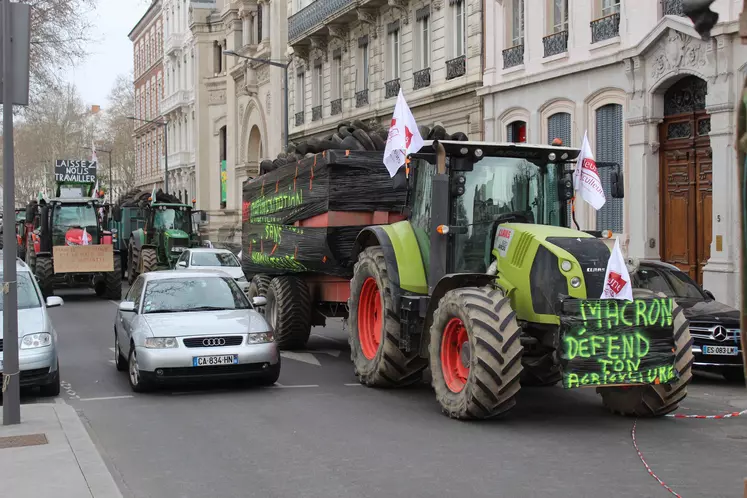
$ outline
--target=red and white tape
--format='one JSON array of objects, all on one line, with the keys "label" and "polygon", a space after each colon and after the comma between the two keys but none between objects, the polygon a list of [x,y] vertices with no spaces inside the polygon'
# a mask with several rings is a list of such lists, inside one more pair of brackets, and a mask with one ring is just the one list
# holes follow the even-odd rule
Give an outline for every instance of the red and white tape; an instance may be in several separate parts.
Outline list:
[{"label": "red and white tape", "polygon": [[683,498],[672,489],[657,476],[653,471],[646,461],[643,455],[639,449],[637,443],[636,437],[636,433],[637,419],[633,425],[631,432],[631,436],[634,448],[636,452],[648,473],[652,477],[663,487],[671,494],[678,498]]},{"label": "red and white tape", "polygon": [[747,415],[747,410],[744,410],[740,412],[735,412],[717,415],[697,415],[675,414],[669,414],[665,416],[678,419],[724,419],[737,417]]}]

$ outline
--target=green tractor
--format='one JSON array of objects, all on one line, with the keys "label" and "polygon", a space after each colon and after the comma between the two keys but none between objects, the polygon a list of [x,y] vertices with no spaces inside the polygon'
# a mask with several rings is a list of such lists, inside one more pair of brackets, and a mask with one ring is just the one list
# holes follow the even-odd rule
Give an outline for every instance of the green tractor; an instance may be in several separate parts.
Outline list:
[{"label": "green tractor", "polygon": [[131,285],[138,275],[144,273],[161,269],[171,269],[182,252],[188,248],[200,246],[199,234],[194,228],[194,215],[200,214],[187,204],[181,203],[179,199],[171,195],[165,194],[159,190],[155,198],[151,195],[148,201],[140,201],[139,207],[144,217],[144,226],[133,230],[130,235],[127,247],[127,269],[128,281]]},{"label": "green tractor", "polygon": [[[436,396],[445,414],[458,419],[480,419],[498,416],[513,407],[520,387],[562,384],[564,388],[595,387],[606,408],[623,415],[660,416],[675,410],[686,395],[693,360],[689,327],[681,309],[668,297],[633,288],[634,301],[600,299],[606,286],[623,285],[620,274],[606,275],[611,246],[597,233],[570,229],[568,203],[573,196],[572,166],[581,151],[567,147],[451,141],[427,141],[420,153],[411,155],[406,221],[365,228],[357,237],[353,256],[357,258],[348,301],[351,356],[359,382],[372,387],[400,387],[418,382],[429,367]],[[612,197],[623,197],[621,174],[615,170],[610,174]]]}]

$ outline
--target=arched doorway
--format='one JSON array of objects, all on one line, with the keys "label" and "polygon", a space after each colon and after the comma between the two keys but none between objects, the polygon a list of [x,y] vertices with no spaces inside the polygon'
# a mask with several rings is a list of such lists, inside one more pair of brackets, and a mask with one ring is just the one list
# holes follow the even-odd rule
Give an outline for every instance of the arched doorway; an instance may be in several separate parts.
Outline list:
[{"label": "arched doorway", "polygon": [[250,131],[248,142],[248,164],[250,168],[249,175],[251,176],[255,176],[259,174],[259,163],[262,159],[261,154],[261,134],[259,129],[255,124]]},{"label": "arched doorway", "polygon": [[702,284],[703,268],[709,259],[712,234],[712,166],[710,142],[710,118],[705,109],[707,82],[695,76],[686,76],[675,83],[664,93],[664,119],[660,127],[660,184],[661,200],[660,221],[661,259],[677,266]]}]

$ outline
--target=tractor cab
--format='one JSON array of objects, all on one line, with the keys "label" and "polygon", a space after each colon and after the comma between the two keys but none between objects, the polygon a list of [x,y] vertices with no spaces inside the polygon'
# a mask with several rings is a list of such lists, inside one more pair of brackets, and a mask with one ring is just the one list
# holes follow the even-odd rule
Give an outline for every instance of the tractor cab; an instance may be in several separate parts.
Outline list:
[{"label": "tractor cab", "polygon": [[150,240],[157,240],[156,244],[159,250],[158,260],[166,262],[171,267],[181,253],[189,247],[193,232],[192,225],[191,208],[186,205],[166,203],[153,203],[148,211],[145,228]]},{"label": "tractor cab", "polygon": [[50,200],[49,207],[51,212],[49,221],[52,241],[52,246],[87,245],[93,245],[101,243],[103,231],[100,225],[97,211],[101,206],[97,199],[89,198],[77,198],[71,199],[59,198]]}]

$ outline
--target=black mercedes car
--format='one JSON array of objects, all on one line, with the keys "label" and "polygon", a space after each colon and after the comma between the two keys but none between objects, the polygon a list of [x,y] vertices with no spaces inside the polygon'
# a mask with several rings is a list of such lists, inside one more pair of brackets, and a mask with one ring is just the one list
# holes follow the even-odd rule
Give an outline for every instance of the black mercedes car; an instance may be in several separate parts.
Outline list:
[{"label": "black mercedes car", "polygon": [[657,261],[640,261],[637,271],[631,274],[634,288],[642,288],[657,292],[661,292],[674,299],[685,309],[685,314],[690,321],[690,332],[694,340],[693,351],[695,359],[694,365],[696,369],[720,373],[729,381],[744,381],[743,359],[740,342],[740,316],[738,310],[718,302],[711,293],[703,289],[684,272],[675,266]]}]

